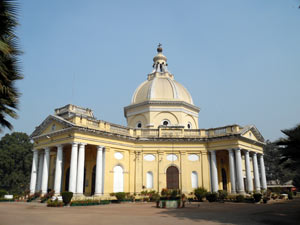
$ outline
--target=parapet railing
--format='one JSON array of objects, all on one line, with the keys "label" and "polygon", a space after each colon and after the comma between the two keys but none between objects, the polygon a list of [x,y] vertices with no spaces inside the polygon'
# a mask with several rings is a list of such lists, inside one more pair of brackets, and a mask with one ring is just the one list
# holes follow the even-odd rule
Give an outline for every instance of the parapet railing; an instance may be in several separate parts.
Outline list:
[{"label": "parapet railing", "polygon": [[149,129],[131,128],[123,126],[116,124],[110,123],[100,120],[78,119],[75,123],[85,126],[92,129],[101,130],[119,135],[123,135],[131,137],[148,138],[206,138],[224,136],[231,134],[239,133],[241,127],[237,125],[233,125],[216,128],[204,129],[186,129],[182,126],[161,126],[156,129]]},{"label": "parapet railing", "polygon": [[241,128],[237,125],[233,125],[219,128],[203,129],[188,129],[180,128],[164,127],[160,127],[157,129],[134,129],[117,125],[110,124],[110,128],[106,131],[117,134],[135,137],[146,138],[206,138],[224,136],[231,134],[238,133]]}]

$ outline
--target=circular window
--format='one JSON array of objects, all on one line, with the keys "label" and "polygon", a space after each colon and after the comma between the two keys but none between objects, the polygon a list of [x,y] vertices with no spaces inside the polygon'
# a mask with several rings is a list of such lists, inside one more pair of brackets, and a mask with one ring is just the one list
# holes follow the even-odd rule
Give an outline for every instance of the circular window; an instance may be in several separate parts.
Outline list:
[{"label": "circular window", "polygon": [[138,122],[136,126],[136,128],[142,128],[142,123],[140,122]]},{"label": "circular window", "polygon": [[198,161],[199,160],[199,156],[195,154],[190,154],[189,156],[188,154],[188,159],[191,161]]},{"label": "circular window", "polygon": [[170,124],[170,121],[166,119],[162,121],[162,125],[167,126],[171,125]]},{"label": "circular window", "polygon": [[170,161],[176,161],[178,159],[176,155],[174,154],[171,154],[167,155],[167,160]]},{"label": "circular window", "polygon": [[189,122],[188,121],[187,127],[188,129],[192,129],[192,124]]},{"label": "circular window", "polygon": [[155,160],[155,156],[151,154],[148,154],[144,156],[144,160],[149,161],[154,161]]},{"label": "circular window", "polygon": [[115,158],[119,160],[123,158],[123,154],[119,152],[115,152],[114,155]]}]

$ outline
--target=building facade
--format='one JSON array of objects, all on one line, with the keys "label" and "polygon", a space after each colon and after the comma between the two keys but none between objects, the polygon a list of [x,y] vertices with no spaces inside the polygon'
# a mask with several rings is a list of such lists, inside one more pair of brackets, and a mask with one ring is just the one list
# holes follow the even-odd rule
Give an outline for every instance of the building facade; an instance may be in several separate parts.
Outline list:
[{"label": "building facade", "polygon": [[45,194],[50,190],[54,190],[57,196],[63,191],[71,191],[77,196],[100,196],[107,197],[114,192],[120,192],[139,193],[146,190],[154,190],[160,192],[163,188],[180,189],[184,193],[188,194],[198,187],[203,187],[213,192],[220,190],[226,190],[232,193],[242,193],[257,191],[267,188],[263,156],[264,139],[254,125],[248,126],[231,125],[223,127],[208,129],[199,129],[198,120],[199,108],[194,105],[191,95],[184,86],[177,82],[168,70],[167,58],[163,54],[160,45],[153,60],[153,70],[146,79],[135,91],[130,105],[124,108],[124,114],[127,120],[127,126],[123,126],[96,119],[92,110],[69,104],[61,108],[56,109],[54,115],[49,115],[35,130],[31,136],[34,141],[34,149],[30,187],[30,193],[41,192]]}]

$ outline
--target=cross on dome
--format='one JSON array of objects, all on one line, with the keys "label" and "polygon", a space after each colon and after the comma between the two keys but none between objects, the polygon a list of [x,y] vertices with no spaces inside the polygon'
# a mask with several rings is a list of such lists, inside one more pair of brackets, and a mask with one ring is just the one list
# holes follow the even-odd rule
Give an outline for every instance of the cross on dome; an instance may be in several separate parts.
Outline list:
[{"label": "cross on dome", "polygon": [[167,57],[162,54],[163,49],[162,49],[161,45],[163,44],[159,43],[157,49],[157,54],[153,59],[154,62],[153,67],[154,68],[152,72],[153,73],[157,72],[161,73],[165,73],[165,72],[169,73],[167,66],[168,66],[167,61]]}]

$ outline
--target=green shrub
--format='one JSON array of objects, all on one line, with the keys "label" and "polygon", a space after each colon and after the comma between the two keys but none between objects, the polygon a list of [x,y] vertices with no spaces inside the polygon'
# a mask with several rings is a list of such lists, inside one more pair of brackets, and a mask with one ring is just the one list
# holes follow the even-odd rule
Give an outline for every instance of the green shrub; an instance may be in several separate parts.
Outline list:
[{"label": "green shrub", "polygon": [[153,201],[155,202],[159,200],[160,199],[160,195],[157,193],[155,193],[150,196],[150,201],[154,202]]},{"label": "green shrub", "polygon": [[171,199],[176,199],[177,195],[180,194],[175,188],[174,190],[172,190],[171,194],[170,198],[171,196]]},{"label": "green shrub", "polygon": [[55,201],[51,201],[50,198],[47,202],[47,207],[61,207],[65,204],[64,203],[57,200],[57,198]]},{"label": "green shrub", "polygon": [[224,201],[224,199],[226,199],[228,195],[227,191],[225,190],[219,190],[218,193],[218,198],[220,201]]},{"label": "green shrub", "polygon": [[292,192],[288,192],[288,199],[291,200],[293,199],[293,193]]},{"label": "green shrub", "polygon": [[236,198],[236,202],[243,202],[244,200],[244,196],[242,195],[237,195]]},{"label": "green shrub", "polygon": [[263,203],[267,204],[266,203],[270,200],[268,197],[264,197],[263,199]]},{"label": "green shrub", "polygon": [[207,192],[206,197],[206,199],[210,202],[216,202],[218,197],[218,194],[214,192],[215,193]]},{"label": "green shrub", "polygon": [[254,193],[253,196],[255,202],[260,202],[262,198],[262,194],[260,193]]},{"label": "green shrub", "polygon": [[62,192],[62,195],[61,193],[63,200],[64,204],[67,205],[70,203],[73,196],[73,192]]},{"label": "green shrub", "polygon": [[202,202],[204,197],[206,196],[207,192],[208,191],[204,188],[200,187],[201,188],[196,188],[194,191],[194,195],[195,195],[198,201]]},{"label": "green shrub", "polygon": [[182,192],[178,189],[163,189],[161,192],[161,198],[159,199],[164,200],[176,200],[180,199],[181,193]]},{"label": "green shrub", "polygon": [[124,192],[117,192],[116,194],[115,192],[115,197],[116,197],[118,201],[124,201],[126,196],[126,193]]},{"label": "green shrub", "polygon": [[0,190],[0,198],[3,198],[5,194],[6,195],[9,193],[5,190]]}]

